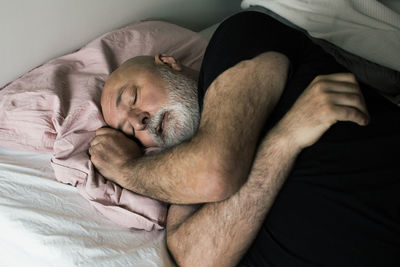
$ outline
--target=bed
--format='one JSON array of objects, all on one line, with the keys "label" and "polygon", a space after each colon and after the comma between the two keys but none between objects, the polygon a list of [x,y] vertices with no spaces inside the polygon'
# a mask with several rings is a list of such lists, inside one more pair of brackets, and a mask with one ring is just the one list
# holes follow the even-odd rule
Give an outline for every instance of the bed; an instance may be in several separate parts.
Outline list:
[{"label": "bed", "polygon": [[[0,242],[0,266],[7,266],[88,266],[174,266],[166,248],[164,231],[153,228],[153,223],[150,228],[142,227],[133,228],[118,224],[106,217],[80,194],[78,188],[57,181],[52,160],[55,151],[46,151],[45,146],[33,148],[34,140],[28,138],[27,142],[16,147],[14,142],[3,135],[1,139],[3,144],[0,150],[0,225],[1,229]],[[124,46],[122,41],[117,39],[129,35],[124,44],[133,43],[133,50],[138,48],[134,41],[142,44],[139,53],[155,53],[158,49],[175,54],[186,64],[199,68],[206,44],[215,27],[210,28],[200,34],[168,22],[157,20],[141,20],[147,17],[133,13],[134,19],[130,18],[129,23],[121,22],[118,30],[104,30],[100,37],[87,40],[88,44],[75,51],[79,46],[67,52],[65,56],[55,57],[56,61],[62,59],[50,73],[63,76],[67,62],[76,62],[74,57],[82,52],[93,50],[93,45],[107,53],[105,38],[113,44]],[[2,92],[29,76],[49,66],[45,56],[42,62],[35,63],[34,59],[27,58],[26,70],[15,68],[12,78],[13,80],[31,68],[27,73],[9,84],[11,80],[2,80]],[[234,7],[227,5],[223,10],[217,6],[213,16],[207,20],[201,19],[197,22],[180,23],[199,29],[205,23],[209,24],[221,19],[240,7],[238,3]],[[205,6],[199,11],[197,2],[186,11],[201,14],[207,11]],[[148,17],[154,17],[145,4],[135,3],[145,11]],[[169,18],[168,10],[165,15],[166,19],[174,21],[183,20],[179,15]],[[43,97],[44,91],[40,89],[40,98],[31,97],[31,103]],[[59,82],[58,86],[64,90],[69,90]],[[35,129],[34,125],[27,131],[28,135]],[[64,51],[53,51],[47,54],[58,53],[64,53]],[[7,96],[3,94],[0,101],[6,100]],[[7,128],[6,124],[2,123],[1,129]],[[1,106],[3,110],[7,108],[3,102]],[[122,50],[127,51],[130,47],[123,47]],[[6,70],[3,77],[8,77]],[[25,119],[32,122],[36,119]],[[2,119],[7,116],[3,112]],[[163,39],[168,45],[162,44]],[[47,68],[43,73],[49,73]],[[25,93],[27,88],[22,86]],[[99,26],[93,25],[96,30]],[[154,42],[155,38],[160,41]],[[31,93],[36,89],[32,88]],[[116,60],[126,60],[121,58]]]},{"label": "bed", "polygon": [[51,156],[47,154],[30,153],[4,149],[0,149],[0,217],[1,237],[0,242],[1,258],[0,262],[1,266],[61,266],[173,266],[165,246],[164,235],[163,231],[153,231],[131,230],[119,226],[107,219],[90,206],[78,193],[76,188],[62,184],[56,181],[50,163]]},{"label": "bed", "polygon": [[[78,188],[57,182],[54,172],[54,164],[64,164],[54,160],[54,152],[44,149],[23,149],[35,142],[25,138],[24,143],[17,144],[10,141],[10,146],[4,138],[0,150],[0,225],[1,229],[0,244],[0,266],[7,266],[81,266],[174,266],[166,247],[163,230],[152,225],[142,230],[117,223],[103,214],[103,210],[93,205]],[[393,57],[389,57],[389,61],[379,61],[382,57],[365,59],[361,51],[354,51],[342,48],[338,44],[332,46],[332,40],[325,36],[319,35],[321,28],[313,31],[299,21],[284,8],[273,1],[245,1],[241,2],[243,8],[251,8],[271,14],[294,27],[300,27],[324,47],[355,72],[369,83],[376,84],[389,83],[386,87],[392,89],[381,93],[393,101],[399,104],[399,65],[393,65]],[[176,53],[183,62],[198,69],[208,40],[216,28],[217,24],[205,29],[198,34],[169,23],[154,20],[129,24],[124,34],[132,30],[141,32],[158,29],[156,37],[160,39],[160,34],[174,32],[183,39],[168,44],[169,48],[162,47],[172,54]],[[104,48],[104,38],[121,41],[118,37],[122,30],[109,32],[91,42],[76,53],[97,44]],[[157,44],[146,50],[140,50],[136,53],[153,53],[161,47]],[[115,58],[111,69],[120,64],[128,55]],[[355,63],[361,61],[363,66],[369,63],[368,74]],[[25,75],[31,75],[46,66],[46,62]],[[397,6],[390,1],[383,1],[394,11]],[[374,68],[381,70],[380,75],[369,75]],[[154,35],[143,34],[142,39],[155,38]],[[227,15],[221,15],[218,20],[220,21]],[[69,59],[69,54],[60,60]],[[395,38],[400,38],[397,31]],[[27,134],[31,129],[25,128]],[[133,41],[129,37],[126,41]],[[94,86],[100,86],[101,82]]]}]

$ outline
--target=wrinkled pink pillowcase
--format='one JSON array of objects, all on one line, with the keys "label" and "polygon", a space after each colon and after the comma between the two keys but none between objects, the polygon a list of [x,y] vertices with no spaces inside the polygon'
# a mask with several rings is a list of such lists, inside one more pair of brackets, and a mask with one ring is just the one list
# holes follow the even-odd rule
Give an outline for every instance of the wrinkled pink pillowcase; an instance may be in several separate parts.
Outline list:
[{"label": "wrinkled pink pillowcase", "polygon": [[157,21],[148,21],[133,24],[122,29],[111,32],[93,41],[78,51],[47,62],[0,89],[0,147],[53,154],[51,162],[58,181],[76,186],[81,194],[92,203],[94,207],[110,219],[123,226],[147,230],[162,229],[165,224],[167,209],[165,204],[136,194],[108,181],[96,172],[87,155],[87,150],[96,130],[105,125],[101,114],[100,101],[101,92],[108,75],[126,60],[137,55],[154,55],[158,53],[166,53],[174,56],[184,64],[198,70],[208,41],[196,33],[169,23]]}]

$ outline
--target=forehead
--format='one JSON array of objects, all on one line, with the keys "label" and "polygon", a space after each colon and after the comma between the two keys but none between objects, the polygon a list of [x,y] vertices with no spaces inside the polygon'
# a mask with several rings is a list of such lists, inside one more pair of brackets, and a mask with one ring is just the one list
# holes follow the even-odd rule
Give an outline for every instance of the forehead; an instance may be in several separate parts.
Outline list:
[{"label": "forehead", "polygon": [[104,86],[101,98],[101,105],[103,113],[104,118],[107,124],[112,125],[111,119],[115,116],[116,109],[115,104],[116,98],[117,98],[121,88],[126,84],[134,82],[137,77],[141,75],[139,70],[131,67],[127,68],[118,69],[110,75]]},{"label": "forehead", "polygon": [[127,83],[132,82],[140,83],[152,81],[150,82],[155,83],[160,83],[160,76],[154,67],[153,69],[150,64],[146,62],[136,62],[138,63],[133,63],[122,66],[111,74],[105,85],[105,90],[109,91],[116,90],[120,87]]},{"label": "forehead", "polygon": [[122,88],[129,86],[136,86],[141,88],[147,91],[152,91],[159,93],[159,90],[153,90],[156,88],[163,88],[165,84],[160,75],[156,71],[149,68],[140,67],[135,64],[131,64],[131,65],[121,68],[111,74],[109,78],[106,82],[102,92],[101,103],[104,118],[108,125],[112,125],[112,119],[115,115],[117,111],[116,105],[116,101],[120,93]]}]

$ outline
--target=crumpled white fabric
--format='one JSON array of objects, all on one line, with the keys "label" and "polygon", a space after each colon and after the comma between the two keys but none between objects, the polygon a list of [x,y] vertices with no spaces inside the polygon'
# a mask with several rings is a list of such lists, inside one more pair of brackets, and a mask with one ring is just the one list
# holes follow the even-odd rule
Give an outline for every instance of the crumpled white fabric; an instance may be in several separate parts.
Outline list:
[{"label": "crumpled white fabric", "polygon": [[51,163],[57,181],[77,187],[81,195],[106,217],[122,226],[150,231],[154,229],[162,229],[165,225],[167,213],[167,205],[153,199],[132,192],[106,179],[97,172],[90,160],[87,152],[90,142],[94,138],[96,130],[105,125],[100,109],[100,98],[103,85],[109,74],[129,58],[140,55],[153,55],[160,53],[172,54],[185,65],[199,70],[203,54],[208,42],[198,34],[182,27],[161,21],[146,21],[134,23],[123,28],[108,33],[94,40],[76,52],[51,60],[36,68],[0,89],[0,147],[43,153],[52,153]]},{"label": "crumpled white fabric", "polygon": [[362,57],[370,61],[395,70],[400,71],[400,13],[375,0],[287,0],[283,1],[277,0],[243,0],[241,5],[243,9],[249,8],[251,6],[262,6],[283,17],[298,26],[304,29],[313,37],[323,39],[332,43],[349,52]]}]

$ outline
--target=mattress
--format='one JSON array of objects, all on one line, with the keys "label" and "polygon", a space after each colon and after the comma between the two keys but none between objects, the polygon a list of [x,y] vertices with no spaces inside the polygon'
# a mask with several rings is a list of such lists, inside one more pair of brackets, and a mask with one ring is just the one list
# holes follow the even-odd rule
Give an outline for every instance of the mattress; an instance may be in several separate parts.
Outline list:
[{"label": "mattress", "polygon": [[[0,148],[0,266],[59,266],[175,266],[169,255],[165,240],[165,230],[147,231],[124,227],[106,217],[80,194],[77,188],[57,181],[51,162],[55,155],[50,152],[23,152],[13,147],[13,143],[0,140],[4,146]],[[202,52],[207,42],[194,42],[191,38],[196,34],[169,24],[154,22],[145,22],[141,24],[133,24],[134,34],[138,34],[138,28],[146,42],[135,42],[134,48],[140,50],[132,53],[154,53],[153,49],[166,49],[170,52],[183,51],[181,57],[185,64],[199,67],[201,62],[201,53],[196,50],[190,50],[197,46]],[[173,34],[181,38],[173,38],[173,42],[185,42],[185,46],[179,45],[175,47],[162,36]],[[150,45],[154,31],[158,32],[157,38],[165,41],[161,44]],[[131,32],[125,34],[126,28],[115,31],[109,34],[123,34],[131,36]],[[216,26],[206,30],[208,39]],[[34,142],[27,137],[26,141],[28,145]],[[132,36],[126,40],[132,44]],[[154,25],[147,28],[139,25]],[[158,25],[164,30],[161,35]],[[81,50],[90,48],[90,44]],[[109,203],[102,203],[108,208]],[[3,130],[7,127],[3,124]]]},{"label": "mattress", "polygon": [[[130,229],[119,226],[102,215],[85,200],[75,187],[57,182],[50,161],[53,155],[18,151],[0,148],[0,266],[96,266],[175,266],[169,255],[165,241],[165,232],[156,230],[150,232]],[[217,26],[217,24],[200,33],[209,38]]]},{"label": "mattress", "polygon": [[90,266],[174,266],[168,254],[164,238],[164,231],[150,231],[132,230],[118,226],[104,217],[98,212],[78,193],[76,188],[57,182],[50,164],[51,154],[28,153],[0,148],[0,266]]}]

